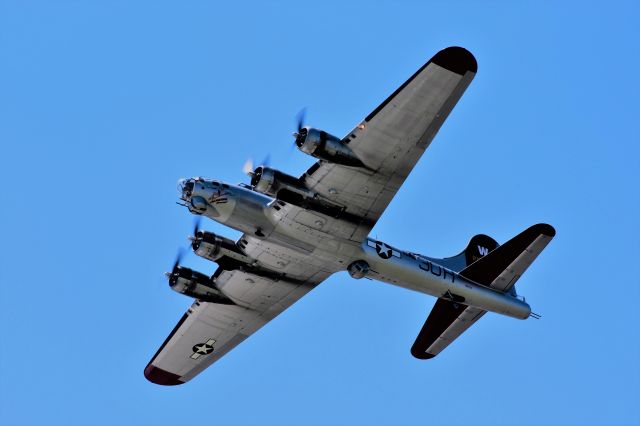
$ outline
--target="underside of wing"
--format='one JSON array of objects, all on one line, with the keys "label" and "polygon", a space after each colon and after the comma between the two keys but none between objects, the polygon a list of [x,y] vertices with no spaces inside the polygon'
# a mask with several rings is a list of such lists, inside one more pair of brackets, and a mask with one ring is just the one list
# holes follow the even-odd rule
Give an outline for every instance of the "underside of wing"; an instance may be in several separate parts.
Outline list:
[{"label": "underside of wing", "polygon": [[161,385],[177,385],[187,382],[244,340],[268,321],[256,312],[236,305],[225,305],[196,301],[183,316],[144,370],[145,377],[152,382]]},{"label": "underside of wing", "polygon": [[476,74],[477,64],[472,54],[461,47],[451,47],[440,51],[341,140],[361,159],[365,167],[355,167],[320,161],[312,166],[301,178],[307,186],[322,197],[343,208],[345,217],[357,222],[350,235],[342,236],[358,242],[365,238],[398,190]]},{"label": "underside of wing", "polygon": [[[228,270],[221,266],[206,285],[215,289],[217,296],[209,301],[196,300],[183,316],[144,370],[145,377],[152,382],[163,385],[177,385],[189,381],[293,304],[332,273],[313,266],[311,262],[307,262],[307,268],[302,266],[306,256],[299,253],[296,259],[293,251],[289,251],[290,256],[285,259],[275,245],[246,236],[240,238],[247,252],[264,261],[258,266],[246,266]],[[222,265],[235,265],[228,261],[218,262]],[[264,257],[267,252],[273,259]],[[288,276],[295,271],[296,277]],[[225,302],[216,304],[216,299]],[[278,272],[273,270],[280,267]]]}]

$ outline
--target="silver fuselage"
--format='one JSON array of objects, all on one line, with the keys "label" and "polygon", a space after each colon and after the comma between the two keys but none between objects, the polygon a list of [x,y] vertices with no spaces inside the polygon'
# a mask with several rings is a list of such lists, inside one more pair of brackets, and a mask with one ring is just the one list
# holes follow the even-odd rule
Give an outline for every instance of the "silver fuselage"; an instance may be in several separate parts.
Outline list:
[{"label": "silver fuselage", "polygon": [[[525,301],[514,296],[468,280],[454,271],[446,267],[436,259],[401,250],[375,240],[368,238],[360,244],[325,233],[291,220],[283,220],[283,204],[272,198],[240,185],[231,185],[215,181],[196,179],[192,188],[181,195],[192,213],[204,215],[211,219],[244,233],[287,247],[311,252],[325,263],[329,269],[335,272],[343,270],[355,262],[365,262],[368,267],[366,273],[361,276],[441,298],[520,319],[527,319],[532,311]],[[305,210],[295,206],[286,205],[288,215],[294,218]]]}]

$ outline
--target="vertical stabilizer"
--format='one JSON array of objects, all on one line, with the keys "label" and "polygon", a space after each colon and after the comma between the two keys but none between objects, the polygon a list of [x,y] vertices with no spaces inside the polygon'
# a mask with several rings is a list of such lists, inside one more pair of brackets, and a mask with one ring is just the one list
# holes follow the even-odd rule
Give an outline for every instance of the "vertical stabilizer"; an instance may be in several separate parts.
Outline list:
[{"label": "vertical stabilizer", "polygon": [[500,245],[492,238],[483,234],[478,234],[471,238],[466,248],[462,252],[455,256],[441,259],[433,259],[440,264],[454,271],[459,272],[489,253],[495,250]]}]

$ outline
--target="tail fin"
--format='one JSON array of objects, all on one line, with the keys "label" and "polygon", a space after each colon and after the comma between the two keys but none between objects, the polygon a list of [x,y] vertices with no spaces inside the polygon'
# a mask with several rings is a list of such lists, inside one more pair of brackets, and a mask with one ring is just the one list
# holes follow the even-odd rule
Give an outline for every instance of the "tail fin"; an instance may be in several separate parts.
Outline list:
[{"label": "tail fin", "polygon": [[480,234],[473,237],[464,251],[466,266],[468,266],[475,262],[479,259],[487,255],[494,250],[500,246],[494,239],[484,234]]},{"label": "tail fin", "polygon": [[509,291],[520,277],[526,270],[556,234],[555,229],[549,224],[538,224],[532,226],[497,248],[460,271],[460,275],[472,281],[504,291]]},{"label": "tail fin", "polygon": [[457,272],[461,271],[479,259],[495,250],[500,245],[492,238],[483,234],[473,236],[467,246],[462,252],[455,256],[436,260],[441,264],[446,267]]}]

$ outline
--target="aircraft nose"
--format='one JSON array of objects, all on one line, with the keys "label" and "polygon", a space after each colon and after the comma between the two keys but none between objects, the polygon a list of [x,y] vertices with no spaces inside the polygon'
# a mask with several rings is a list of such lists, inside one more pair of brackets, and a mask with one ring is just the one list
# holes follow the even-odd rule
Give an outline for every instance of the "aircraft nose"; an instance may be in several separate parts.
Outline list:
[{"label": "aircraft nose", "polygon": [[188,179],[182,178],[180,179],[179,179],[177,184],[178,190],[182,199],[187,200],[191,195],[193,191],[194,185],[193,179]]}]

